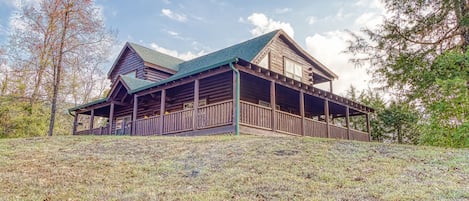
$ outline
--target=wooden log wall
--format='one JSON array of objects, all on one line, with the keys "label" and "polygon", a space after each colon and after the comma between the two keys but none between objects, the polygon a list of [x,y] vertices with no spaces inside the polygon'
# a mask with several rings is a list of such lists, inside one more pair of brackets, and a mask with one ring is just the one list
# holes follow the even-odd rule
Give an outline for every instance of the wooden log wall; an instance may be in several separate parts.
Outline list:
[{"label": "wooden log wall", "polygon": [[145,67],[144,70],[144,75],[145,79],[150,81],[157,82],[166,79],[172,75],[170,74],[165,72],[149,67]]},{"label": "wooden log wall", "polygon": [[241,96],[240,100],[256,104],[259,104],[259,100],[261,100],[270,103],[270,82],[266,80],[258,78],[249,74],[241,72],[240,95]]},{"label": "wooden log wall", "polygon": [[[267,46],[261,54],[262,55],[267,55],[270,51],[270,69],[275,72],[281,74],[285,75],[284,66],[284,58],[287,58],[296,62],[303,66],[302,83],[309,83],[309,68],[313,68],[313,73],[318,74],[324,77],[327,77],[320,71],[297,52],[290,47],[285,41],[282,37],[278,37],[273,40],[271,44]],[[261,57],[253,63],[258,64],[262,59]]]},{"label": "wooden log wall", "polygon": [[117,63],[112,73],[111,74],[111,82],[114,83],[117,78],[118,75],[128,73],[134,70],[136,70],[136,77],[140,79],[145,79],[144,74],[143,68],[145,67],[142,59],[134,52],[127,48],[124,52],[120,59]]},{"label": "wooden log wall", "polygon": [[207,104],[210,104],[223,101],[228,100],[233,98],[233,84],[232,79],[233,79],[231,70],[228,72],[224,73],[214,76],[203,79],[200,80],[199,85],[199,99],[207,99]]}]

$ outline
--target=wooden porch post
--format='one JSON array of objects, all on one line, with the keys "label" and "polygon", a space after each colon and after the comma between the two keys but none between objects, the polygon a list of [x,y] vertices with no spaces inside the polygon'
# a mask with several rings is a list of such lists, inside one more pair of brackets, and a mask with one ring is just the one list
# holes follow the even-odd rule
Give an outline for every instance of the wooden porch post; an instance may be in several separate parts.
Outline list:
[{"label": "wooden porch post", "polygon": [[370,120],[369,113],[366,113],[366,123],[367,131],[369,136],[369,140],[371,143],[372,139],[371,134],[371,129]]},{"label": "wooden porch post", "polygon": [[193,115],[193,130],[197,130],[198,116],[199,98],[199,79],[196,79],[194,82],[194,94]]},{"label": "wooden porch post", "polygon": [[330,93],[333,93],[333,85],[332,80],[329,81],[330,89]]},{"label": "wooden porch post", "polygon": [[[94,127],[94,109],[91,110],[91,115],[89,125],[89,130],[91,131]],[[92,134],[91,132],[90,134]]]},{"label": "wooden porch post", "polygon": [[270,104],[272,109],[271,122],[272,131],[275,132],[277,128],[276,110],[276,91],[275,82],[273,79],[270,84]]},{"label": "wooden porch post", "polygon": [[305,112],[304,93],[301,89],[300,91],[300,113],[302,121],[301,122],[301,132],[302,136],[305,136]]},{"label": "wooden porch post", "polygon": [[159,125],[159,129],[158,129],[160,134],[163,134],[163,125],[164,121],[165,107],[166,91],[166,89],[162,89],[161,93],[160,108],[160,114]]},{"label": "wooden porch post", "polygon": [[78,117],[79,113],[75,111],[74,122],[73,121],[72,135],[76,135],[78,121]]},{"label": "wooden porch post", "polygon": [[326,125],[327,137],[330,138],[330,126],[329,117],[330,119],[329,114],[329,102],[326,98],[324,104],[324,109],[325,117]]},{"label": "wooden porch post", "polygon": [[346,106],[346,119],[347,135],[347,139],[350,140],[350,121],[349,110],[350,110],[349,106]]},{"label": "wooden porch post", "polygon": [[109,135],[112,135],[113,127],[114,110],[114,102],[111,102],[110,108],[109,121],[108,119],[109,123]]},{"label": "wooden porch post", "polygon": [[135,93],[133,103],[132,124],[131,135],[136,135],[136,124],[138,108],[138,97]]}]

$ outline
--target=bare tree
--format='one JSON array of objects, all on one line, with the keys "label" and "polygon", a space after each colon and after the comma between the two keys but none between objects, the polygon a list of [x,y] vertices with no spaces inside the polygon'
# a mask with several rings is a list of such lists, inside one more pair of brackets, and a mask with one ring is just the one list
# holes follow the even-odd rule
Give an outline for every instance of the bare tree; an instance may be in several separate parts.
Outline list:
[{"label": "bare tree", "polygon": [[[10,34],[10,40],[8,48],[9,61],[18,77],[28,77],[33,79],[23,79],[21,85],[29,86],[24,91],[25,96],[30,97],[31,106],[41,100],[48,100],[51,104],[50,123],[48,133],[50,137],[53,133],[58,103],[65,102],[81,103],[94,97],[93,90],[84,89],[84,86],[91,85],[86,83],[95,83],[105,78],[99,66],[104,63],[108,56],[110,47],[113,43],[114,35],[111,31],[106,31],[101,13],[92,0],[41,0],[38,5],[29,5],[23,8],[15,17],[16,25]],[[76,92],[73,99],[68,93]],[[76,100],[80,97],[80,101]]]}]

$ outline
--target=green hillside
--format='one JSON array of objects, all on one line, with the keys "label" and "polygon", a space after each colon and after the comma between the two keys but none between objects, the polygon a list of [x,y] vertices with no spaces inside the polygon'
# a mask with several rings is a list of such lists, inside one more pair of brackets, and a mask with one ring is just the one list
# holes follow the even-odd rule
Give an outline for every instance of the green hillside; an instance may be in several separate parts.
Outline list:
[{"label": "green hillside", "polygon": [[295,137],[216,136],[212,137],[123,137],[69,136],[63,137],[16,139],[0,139],[0,199],[9,200],[233,200],[322,200],[327,199],[338,200],[469,200],[469,150],[431,147],[407,146]]}]

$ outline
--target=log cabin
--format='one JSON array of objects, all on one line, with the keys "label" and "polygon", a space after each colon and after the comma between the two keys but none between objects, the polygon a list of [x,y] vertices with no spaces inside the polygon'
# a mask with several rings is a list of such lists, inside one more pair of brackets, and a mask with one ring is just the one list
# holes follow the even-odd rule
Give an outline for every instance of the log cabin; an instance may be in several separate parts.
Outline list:
[{"label": "log cabin", "polygon": [[[190,135],[237,134],[241,133],[267,135],[276,135],[280,134],[370,141],[370,130],[369,115],[374,109],[333,93],[331,82],[339,77],[303,49],[282,30],[276,30],[235,45],[187,61],[132,43],[126,43],[108,73],[108,77],[111,81],[111,88],[107,97],[72,108],[68,111],[74,116],[73,135],[129,135],[136,136],[159,135],[172,135],[183,136]],[[315,85],[330,82],[329,90],[318,89]],[[352,125],[350,118],[362,118],[361,125]],[[105,124],[95,126],[97,117],[106,119]],[[87,116],[86,122],[78,122],[83,120],[82,116]],[[89,124],[80,129],[82,124]]]}]

